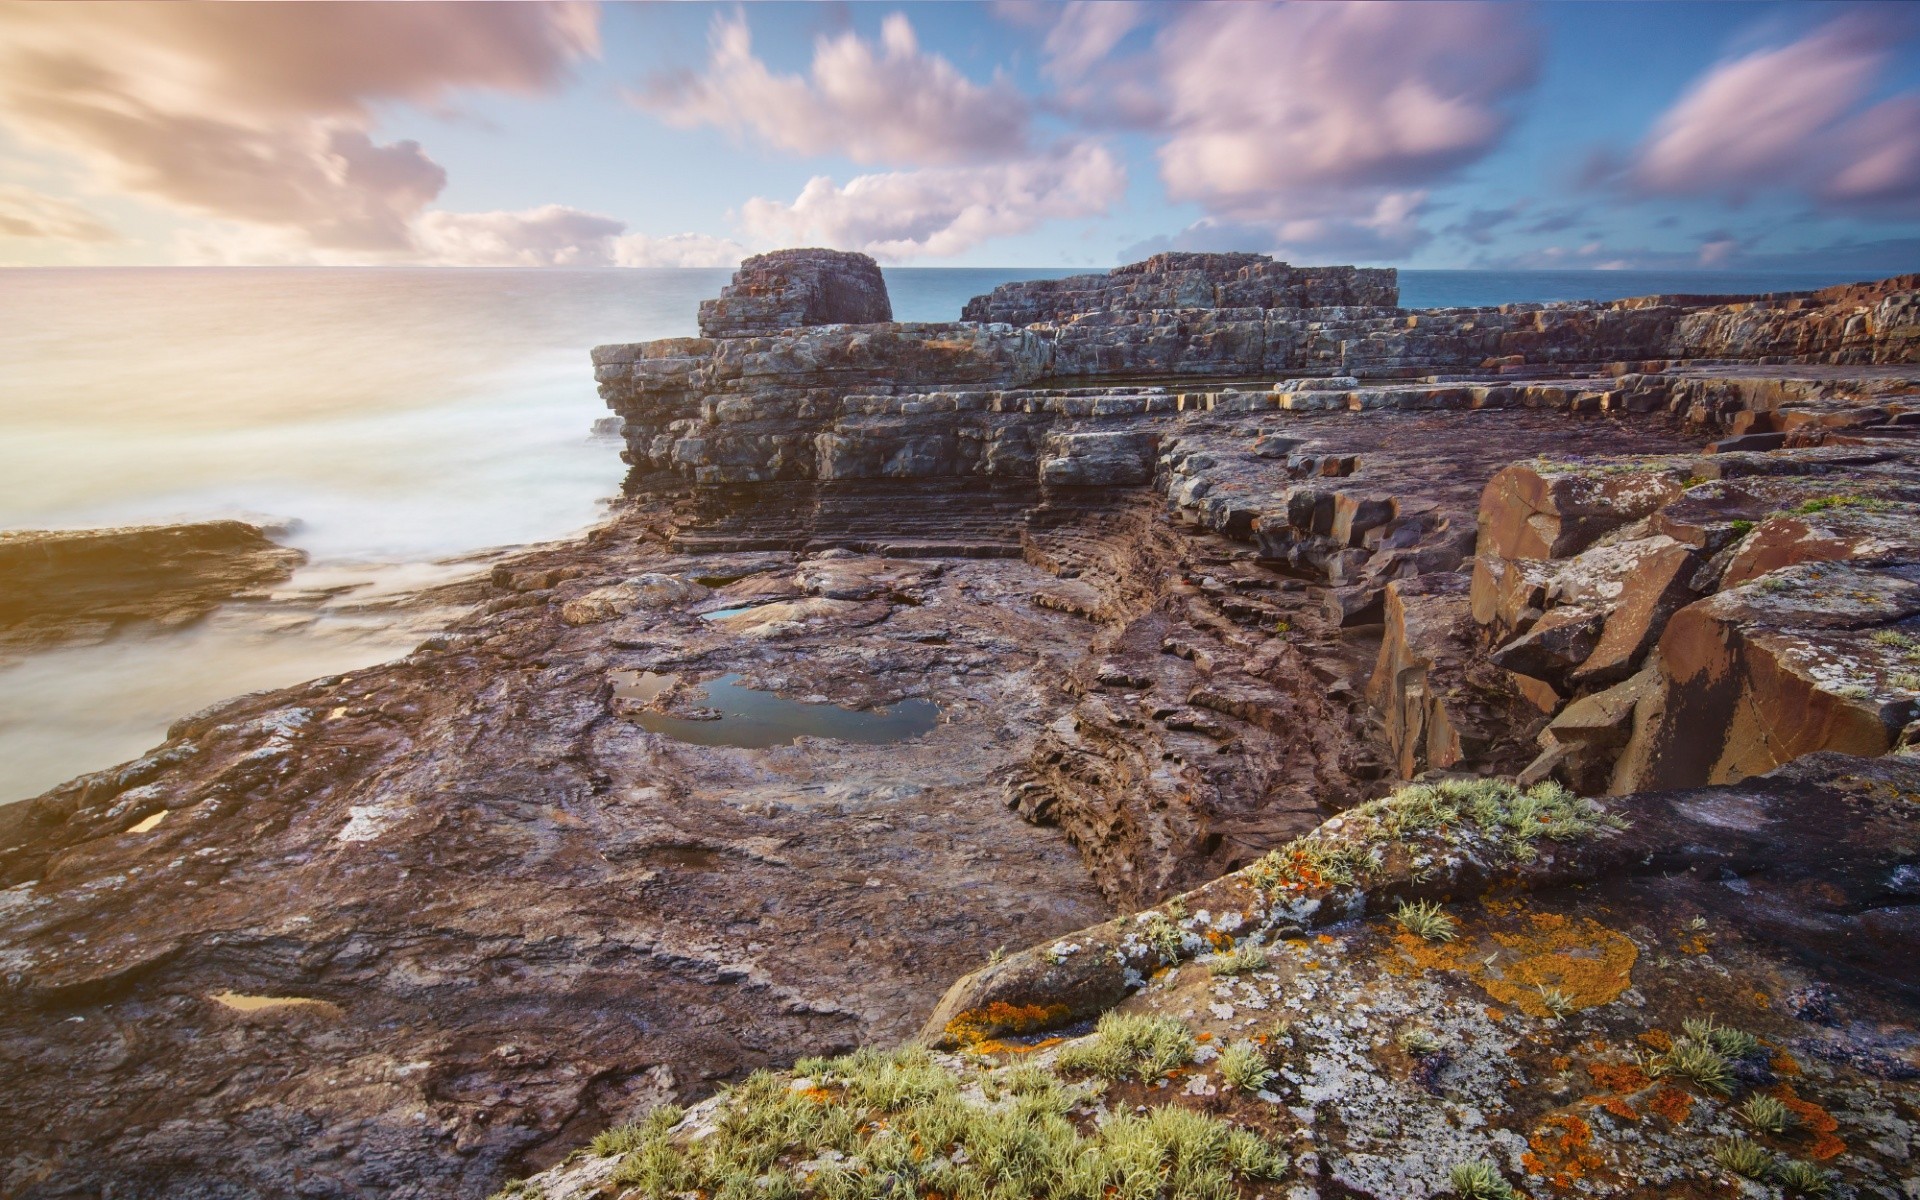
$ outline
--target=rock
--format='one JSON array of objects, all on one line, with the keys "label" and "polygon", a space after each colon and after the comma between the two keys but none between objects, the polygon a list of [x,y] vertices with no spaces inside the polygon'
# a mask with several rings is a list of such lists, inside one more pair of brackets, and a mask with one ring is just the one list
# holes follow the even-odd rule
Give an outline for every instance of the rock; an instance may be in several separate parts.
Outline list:
[{"label": "rock", "polygon": [[274,544],[260,528],[235,521],[210,521],[196,524],[69,531],[15,531],[0,533],[0,645],[33,646],[98,635],[126,623],[158,622],[173,624],[194,620],[235,596],[285,581],[306,554]]},{"label": "rock", "polygon": [[1086,486],[1135,486],[1151,482],[1156,443],[1155,436],[1147,431],[1127,431],[1049,432],[1041,450],[1040,479],[1045,484]]},{"label": "rock", "polygon": [[1660,640],[1659,663],[1667,690],[1656,724],[1634,732],[1644,761],[1616,786],[1638,790],[1737,780],[1823,750],[1876,756],[1891,750],[1916,708],[1915,692],[1895,682],[1902,672],[1900,644],[1882,645],[1872,636],[1920,613],[1920,568],[1809,564],[1787,568],[1689,605],[1671,617]]},{"label": "rock", "polygon": [[1571,604],[1554,608],[1535,621],[1527,632],[1503,644],[1489,655],[1490,661],[1506,670],[1533,677],[1558,686],[1578,667],[1590,657],[1598,644],[1606,614],[1594,608]]},{"label": "rock", "polygon": [[893,313],[884,279],[876,262],[866,254],[820,249],[780,250],[746,258],[718,299],[702,302],[699,317],[701,335],[708,338],[733,337],[810,326],[891,322]]}]

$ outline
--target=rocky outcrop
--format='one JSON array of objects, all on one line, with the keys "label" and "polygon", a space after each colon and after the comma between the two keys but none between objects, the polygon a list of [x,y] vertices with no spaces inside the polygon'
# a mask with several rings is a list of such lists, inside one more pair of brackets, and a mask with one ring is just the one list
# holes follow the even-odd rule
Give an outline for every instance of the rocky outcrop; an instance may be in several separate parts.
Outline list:
[{"label": "rocky outcrop", "polygon": [[1086,314],[1217,309],[1299,309],[1340,307],[1392,307],[1398,302],[1397,273],[1391,269],[1359,269],[1351,267],[1294,267],[1257,253],[1164,253],[1107,273],[1005,284],[966,303],[962,320],[1023,325],[1062,323]]},{"label": "rocky outcrop", "polygon": [[792,249],[745,258],[730,285],[715,299],[702,302],[699,313],[700,334],[709,338],[736,337],[811,326],[885,323],[893,319],[889,297],[878,265],[868,255],[821,249]]},{"label": "rocky outcrop", "polygon": [[0,533],[0,647],[21,648],[103,636],[126,624],[178,625],[198,619],[228,599],[285,581],[305,558],[303,552],[279,546],[257,527],[234,521],[210,521],[196,524],[48,532],[18,531]]},{"label": "rocky outcrop", "polygon": [[[1390,306],[1390,277],[1234,256],[1169,257],[1069,285],[1007,289],[969,311],[1004,318],[909,325],[878,320],[867,263],[806,253],[751,262],[695,337],[596,349],[596,377],[623,427],[631,497],[592,537],[508,559],[470,587],[474,611],[402,661],[239,701],[182,721],[150,755],[62,786],[0,818],[0,1058],[23,1065],[0,1096],[0,1138],[18,1147],[0,1189],[25,1195],[472,1192],[560,1160],[592,1131],[798,1058],[926,1033],[985,1063],[1057,1063],[1039,1036],[1108,1009],[1178,1016],[1219,1046],[1267,1046],[1271,1100],[1191,1061],[1176,1088],[1122,1075],[1068,1123],[1048,1101],[1031,1112],[1057,1134],[1172,1101],[1291,1142],[1289,1189],[1382,1198],[1438,1193],[1452,1154],[1496,1160],[1532,1193],[1583,1177],[1625,1194],[1706,1194],[1695,1135],[1743,1129],[1718,1094],[1631,1076],[1629,1054],[1684,1018],[1736,1016],[1787,1057],[1743,1059],[1742,1088],[1790,1086],[1807,1124],[1768,1145],[1837,1165],[1856,1192],[1895,1186],[1884,1097],[1911,1072],[1914,707],[1918,398],[1910,283],[1774,297],[1693,297],[1410,313]],[[704,1102],[841,1103],[868,1057]],[[867,1113],[834,1158],[764,1157],[798,1181],[899,1141]],[[571,1159],[552,1194],[614,1194],[635,1176]],[[1033,1096],[1028,1073],[983,1079],[981,1097]],[[922,1176],[961,1159],[940,1147],[893,1169]],[[707,1154],[690,1128],[650,1154]],[[722,1190],[703,1172],[646,1191]]]}]

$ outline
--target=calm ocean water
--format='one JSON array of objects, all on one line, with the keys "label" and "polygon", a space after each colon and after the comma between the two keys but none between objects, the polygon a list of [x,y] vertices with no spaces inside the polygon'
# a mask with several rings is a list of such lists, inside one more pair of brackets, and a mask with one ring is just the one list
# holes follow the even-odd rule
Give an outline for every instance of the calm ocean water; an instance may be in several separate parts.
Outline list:
[{"label": "calm ocean water", "polygon": [[[623,475],[615,441],[587,436],[601,408],[586,355],[592,344],[693,334],[698,300],[716,294],[729,272],[694,270],[551,271],[146,268],[0,271],[0,528],[60,528],[239,516],[289,524],[288,541],[313,557],[292,588],[397,586],[425,577],[423,565],[489,548],[560,537],[594,522]],[[171,718],[226,696],[378,661],[405,651],[413,640],[382,618],[339,605],[302,616],[271,606],[226,612],[190,631],[46,653],[0,669],[0,803],[32,795],[76,773],[126,759],[153,744]],[[1832,276],[1619,272],[1406,272],[1401,273],[1403,304],[1427,306],[1695,292],[1788,290],[1844,281]],[[898,320],[954,320],[966,299],[1011,279],[1052,277],[1068,270],[906,269],[886,271]]]}]

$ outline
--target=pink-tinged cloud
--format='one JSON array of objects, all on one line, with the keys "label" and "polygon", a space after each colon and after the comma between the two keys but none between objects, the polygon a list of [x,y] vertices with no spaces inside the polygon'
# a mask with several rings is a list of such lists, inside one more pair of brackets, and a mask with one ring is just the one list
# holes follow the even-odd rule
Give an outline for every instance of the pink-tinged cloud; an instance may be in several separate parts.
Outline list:
[{"label": "pink-tinged cloud", "polygon": [[0,184],[0,238],[45,239],[85,243],[103,243],[121,240],[116,232],[93,214],[77,204],[21,185]]},{"label": "pink-tinged cloud", "polygon": [[1287,220],[1300,208],[1298,196],[1354,188],[1406,188],[1436,181],[1493,151],[1511,123],[1510,103],[1537,77],[1540,43],[1524,12],[1506,4],[1436,2],[1399,5],[1368,3],[1203,4],[1182,8],[1156,41],[1155,74],[1161,95],[1159,125],[1168,134],[1160,150],[1161,171],[1171,199],[1200,202],[1215,216]]},{"label": "pink-tinged cloud", "polygon": [[615,240],[614,247],[614,264],[622,267],[661,268],[716,268],[737,266],[746,253],[745,247],[733,240],[695,232],[655,236],[633,233]]},{"label": "pink-tinged cloud", "polygon": [[596,10],[578,2],[531,4],[39,4],[0,6],[0,123],[25,140],[71,154],[92,165],[104,186],[190,212],[295,232],[315,247],[397,253],[411,246],[411,222],[445,186],[445,172],[414,142],[379,143],[371,135],[374,106],[392,101],[446,107],[466,88],[533,93],[558,85],[574,61],[597,51]]},{"label": "pink-tinged cloud", "polygon": [[973,167],[950,167],[857,176],[843,186],[824,176],[813,178],[792,203],[755,198],[742,207],[742,222],[750,235],[778,245],[815,244],[866,252],[885,260],[956,255],[991,238],[1025,232],[1050,219],[1084,217],[1105,213],[1124,195],[1125,171],[1106,148],[1094,143],[1079,143],[1033,158]]},{"label": "pink-tinged cloud", "polygon": [[626,231],[623,221],[559,205],[549,205],[522,212],[503,211],[472,213],[433,211],[422,214],[415,226],[415,241],[422,258],[439,265],[468,266],[605,266],[612,262],[614,239]]},{"label": "pink-tinged cloud", "polygon": [[1107,0],[1070,0],[1058,10],[1057,18],[1045,37],[1042,47],[1048,73],[1057,79],[1078,79],[1111,54],[1127,35],[1147,22],[1152,14],[1151,6],[1144,3],[1114,3]]},{"label": "pink-tinged cloud", "polygon": [[852,32],[817,39],[808,76],[777,74],[753,53],[751,33],[744,15],[716,19],[705,73],[665,76],[630,96],[634,103],[678,127],[712,126],[755,137],[769,145],[799,154],[839,154],[861,163],[938,165],[973,162],[1021,152],[1027,145],[1028,102],[1011,83],[999,77],[984,85],[971,81],[942,56],[921,51],[909,18],[896,12],[885,17],[877,46]]},{"label": "pink-tinged cloud", "polygon": [[1207,217],[1169,238],[1155,239],[1130,248],[1123,257],[1134,258],[1165,250],[1223,251],[1258,250],[1292,262],[1391,262],[1401,260],[1434,237],[1419,221],[1426,208],[1426,193],[1419,191],[1382,193],[1373,197],[1366,207],[1331,205],[1317,211],[1297,209],[1294,215],[1276,220],[1243,221]]},{"label": "pink-tinged cloud", "polygon": [[1631,188],[1650,194],[1729,197],[1737,202],[1768,191],[1790,191],[1835,208],[1888,209],[1912,214],[1920,205],[1920,92],[1909,91],[1875,103],[1870,99],[1904,29],[1880,13],[1861,11],[1844,15],[1787,44],[1754,51],[1712,66],[1658,121],[1628,163],[1621,179]]}]

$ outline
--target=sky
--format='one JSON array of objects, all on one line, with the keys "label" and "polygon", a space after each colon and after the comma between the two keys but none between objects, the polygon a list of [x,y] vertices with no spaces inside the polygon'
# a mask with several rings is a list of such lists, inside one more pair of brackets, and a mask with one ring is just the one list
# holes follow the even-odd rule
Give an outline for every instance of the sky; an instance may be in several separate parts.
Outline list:
[{"label": "sky", "polygon": [[1287,260],[1469,269],[1590,268],[1850,271],[1865,276],[1920,270],[1920,5],[1887,4],[1413,2],[844,4],[0,3],[0,265],[284,264],[496,266],[730,266],[746,253],[799,244],[863,250],[890,264],[1104,268],[1167,249],[1261,250]]}]

